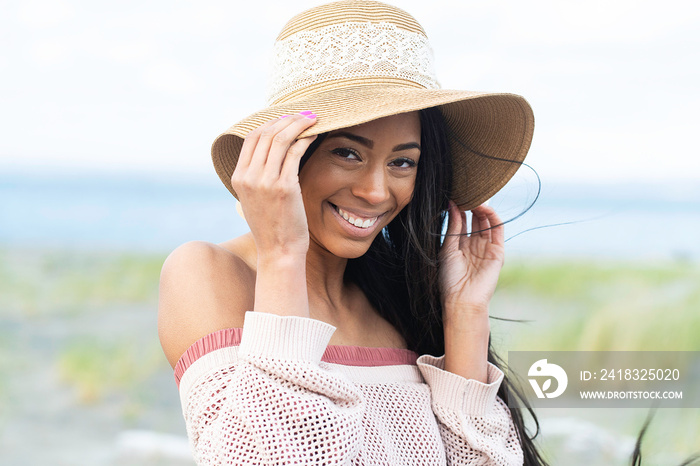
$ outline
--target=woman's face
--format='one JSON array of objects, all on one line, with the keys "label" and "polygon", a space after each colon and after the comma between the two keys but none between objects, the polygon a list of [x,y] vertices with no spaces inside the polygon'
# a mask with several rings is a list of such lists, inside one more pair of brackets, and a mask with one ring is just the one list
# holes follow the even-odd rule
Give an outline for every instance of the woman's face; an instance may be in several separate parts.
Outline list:
[{"label": "woman's face", "polygon": [[380,232],[409,202],[413,193],[420,153],[421,130],[418,112],[411,112],[383,118],[356,126],[330,132],[306,163],[300,173],[300,184],[308,222],[311,241],[338,257],[355,258],[363,255]]}]

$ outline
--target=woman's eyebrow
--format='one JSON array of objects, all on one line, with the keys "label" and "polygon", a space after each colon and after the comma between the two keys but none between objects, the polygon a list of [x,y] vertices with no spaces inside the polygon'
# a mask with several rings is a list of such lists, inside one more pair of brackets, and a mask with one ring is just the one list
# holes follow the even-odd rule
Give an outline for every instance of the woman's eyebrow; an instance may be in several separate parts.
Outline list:
[{"label": "woman's eyebrow", "polygon": [[[334,138],[343,137],[361,144],[371,149],[374,145],[373,141],[367,138],[349,132],[342,131],[336,132],[329,135],[327,139]],[[419,144],[415,142],[396,145],[393,149],[394,152],[406,150],[411,149],[416,149],[420,150],[421,148]]]},{"label": "woman's eyebrow", "polygon": [[371,149],[374,145],[373,141],[369,139],[354,134],[349,132],[340,131],[340,132],[333,133],[328,136],[328,139],[332,138],[343,137],[361,144]]},{"label": "woman's eyebrow", "polygon": [[412,143],[408,143],[400,144],[394,147],[393,150],[395,152],[412,149],[416,149],[421,150],[421,148],[419,144],[415,142],[410,142]]}]

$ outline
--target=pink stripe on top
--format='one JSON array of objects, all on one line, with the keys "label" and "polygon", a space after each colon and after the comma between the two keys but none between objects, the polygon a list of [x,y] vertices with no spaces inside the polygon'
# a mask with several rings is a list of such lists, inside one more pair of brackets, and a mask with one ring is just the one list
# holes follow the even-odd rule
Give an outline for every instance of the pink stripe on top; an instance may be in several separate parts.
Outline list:
[{"label": "pink stripe on top", "polygon": [[[328,345],[322,357],[322,361],[350,366],[362,366],[367,367],[401,365],[416,365],[417,353],[407,349],[393,348],[332,345]],[[229,328],[217,331],[207,335],[197,341],[186,350],[177,363],[174,370],[178,387],[184,373],[196,360],[213,351],[227,347],[238,346],[241,340],[242,328]]]}]

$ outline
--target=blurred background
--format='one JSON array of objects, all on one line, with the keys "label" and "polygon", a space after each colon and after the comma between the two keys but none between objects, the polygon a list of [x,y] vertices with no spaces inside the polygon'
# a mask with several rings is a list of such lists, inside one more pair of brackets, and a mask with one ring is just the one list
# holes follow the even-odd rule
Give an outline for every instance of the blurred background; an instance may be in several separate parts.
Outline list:
[{"label": "blurred background", "polygon": [[[292,15],[323,2],[311,0],[239,2],[214,0],[91,2],[84,0],[5,0],[0,18],[0,410],[0,465],[109,465],[192,464],[173,375],[160,349],[156,329],[158,273],[171,249],[189,240],[224,241],[248,230],[210,163],[209,148],[215,137],[233,123],[265,105],[268,59],[277,33]],[[526,324],[494,321],[493,340],[505,355],[508,350],[700,350],[700,153],[697,144],[700,68],[700,6],[690,1],[657,2],[622,0],[496,2],[395,0],[422,23],[434,47],[437,75],[444,88],[520,93],[529,100],[537,118],[535,136],[526,166],[491,203],[507,219],[508,257],[491,310],[493,316],[527,320]],[[554,464],[625,464],[648,410],[541,410],[542,445]],[[700,409],[658,409],[642,448],[649,465],[672,465],[700,450]]]}]

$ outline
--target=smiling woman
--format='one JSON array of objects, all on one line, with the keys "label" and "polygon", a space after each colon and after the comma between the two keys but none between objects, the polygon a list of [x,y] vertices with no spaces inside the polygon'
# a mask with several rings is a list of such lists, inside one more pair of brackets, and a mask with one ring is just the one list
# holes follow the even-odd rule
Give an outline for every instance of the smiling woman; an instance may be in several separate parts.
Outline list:
[{"label": "smiling woman", "polygon": [[[163,266],[160,291],[159,333],[165,353],[175,370],[190,439],[198,464],[544,464],[525,430],[521,413],[506,406],[514,393],[489,348],[489,306],[504,259],[503,225],[494,210],[481,204],[508,182],[527,153],[534,128],[531,109],[521,96],[440,90],[433,75],[427,38],[417,21],[399,8],[370,0],[344,0],[302,12],[286,25],[275,44],[276,66],[268,107],[234,125],[214,142],[211,155],[221,180],[240,202],[251,232],[220,244],[187,243],[172,253]],[[466,210],[472,210],[471,234],[467,234]]]},{"label": "smiling woman", "polygon": [[337,256],[351,258],[358,257],[365,253],[376,236],[408,203],[412,196],[420,153],[420,125],[417,111],[383,118],[343,130],[334,131],[327,135],[304,165],[299,177],[306,214],[309,224],[309,234],[312,242]]}]

